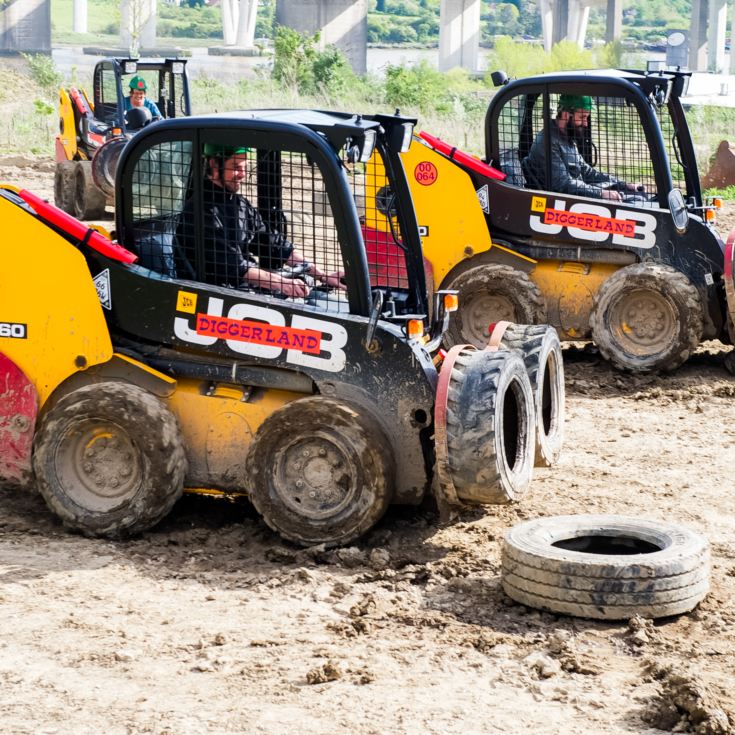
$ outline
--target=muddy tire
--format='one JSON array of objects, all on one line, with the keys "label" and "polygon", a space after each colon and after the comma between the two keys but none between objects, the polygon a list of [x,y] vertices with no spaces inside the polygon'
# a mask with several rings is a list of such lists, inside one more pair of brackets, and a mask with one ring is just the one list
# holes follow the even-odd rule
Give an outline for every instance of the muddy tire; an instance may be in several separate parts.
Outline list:
[{"label": "muddy tire", "polygon": [[260,427],[248,453],[247,473],[251,502],[270,527],[286,539],[307,546],[323,543],[331,546],[347,543],[366,533],[383,515],[392,497],[394,478],[394,461],[386,438],[375,420],[366,411],[320,396],[296,400],[274,412]]},{"label": "muddy tire", "polygon": [[56,164],[54,179],[54,203],[56,207],[69,214],[74,214],[75,183],[76,165],[76,161],[61,161]]},{"label": "muddy tire", "polygon": [[690,611],[704,598],[709,589],[709,551],[706,539],[686,528],[671,524],[613,515],[579,515],[541,518],[517,525],[506,533],[502,551],[502,587],[510,598],[525,605],[554,613],[608,620],[622,620],[637,615],[649,618],[664,617]]},{"label": "muddy tire", "polygon": [[590,318],[592,337],[604,358],[617,368],[634,372],[669,371],[681,365],[698,346],[703,330],[703,310],[698,292],[684,274],[666,265],[649,263],[637,263],[618,270],[604,282],[595,297]]},{"label": "muddy tire", "polygon": [[506,265],[488,264],[471,268],[450,281],[445,288],[458,290],[459,310],[453,316],[444,337],[444,346],[449,347],[459,344],[472,344],[480,349],[488,344],[490,324],[505,321],[516,323],[536,324],[546,322],[546,310],[545,301],[538,286],[532,282],[526,273]]},{"label": "muddy tire", "polygon": [[533,465],[535,425],[532,389],[526,369],[518,352],[504,351],[466,351],[459,355],[452,368],[447,398],[447,449],[449,469],[457,496],[462,502],[476,504],[506,504],[520,499],[530,484]]},{"label": "muddy tire", "polygon": [[73,215],[81,220],[99,219],[105,216],[106,197],[93,181],[91,161],[79,161],[76,165],[74,184]]},{"label": "muddy tire", "polygon": [[118,382],[106,382],[82,387],[63,397],[42,419],[35,438],[33,464],[39,490],[50,508],[69,527],[90,536],[123,537],[142,532],[152,527],[168,513],[182,493],[187,464],[182,438],[175,416],[151,394],[134,385]]},{"label": "muddy tire", "polygon": [[555,329],[547,325],[520,325],[512,324],[506,328],[501,343],[503,347],[516,350],[520,353],[528,372],[533,392],[536,423],[535,466],[551,466],[558,461],[564,441],[565,393],[563,360],[560,342]]}]

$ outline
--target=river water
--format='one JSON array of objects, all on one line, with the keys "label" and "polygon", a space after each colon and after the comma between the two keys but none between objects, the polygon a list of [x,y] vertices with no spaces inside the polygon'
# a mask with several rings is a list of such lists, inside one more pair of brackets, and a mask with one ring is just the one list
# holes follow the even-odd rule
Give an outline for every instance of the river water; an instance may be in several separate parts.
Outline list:
[{"label": "river water", "polygon": [[[189,75],[192,79],[207,77],[228,83],[255,76],[259,70],[267,71],[270,57],[258,57],[210,55],[205,47],[191,48],[188,66]],[[685,101],[691,104],[707,104],[720,106],[735,107],[735,76],[704,73],[694,73],[690,84],[688,96]],[[434,67],[438,67],[438,49],[369,48],[367,52],[367,66],[369,72],[382,75],[388,65],[412,65],[424,60]],[[52,51],[53,59],[59,71],[68,79],[75,68],[81,84],[88,84],[94,64],[105,55],[120,55],[120,50],[111,50],[106,54],[97,55],[85,53],[82,47],[63,47]],[[480,48],[479,59],[480,70],[486,69],[489,51]],[[663,54],[650,53],[646,56],[653,60],[665,58]]]}]

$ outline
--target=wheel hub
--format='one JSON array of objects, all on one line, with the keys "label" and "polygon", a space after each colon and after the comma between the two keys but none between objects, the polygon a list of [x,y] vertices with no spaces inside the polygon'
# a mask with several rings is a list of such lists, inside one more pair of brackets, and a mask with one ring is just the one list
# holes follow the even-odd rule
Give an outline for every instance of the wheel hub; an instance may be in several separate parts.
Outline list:
[{"label": "wheel hub", "polygon": [[613,314],[614,321],[619,326],[621,339],[639,350],[647,352],[656,352],[664,350],[670,343],[677,330],[676,315],[668,302],[662,295],[647,291],[638,291],[631,294],[619,303]]},{"label": "wheel hub", "polygon": [[127,433],[117,425],[90,420],[69,430],[58,443],[56,453],[57,474],[69,498],[79,505],[91,511],[104,512],[111,510],[136,493],[142,480],[141,467],[141,453]]},{"label": "wheel hub", "polygon": [[474,296],[462,306],[463,334],[475,346],[484,347],[489,339],[489,324],[501,321],[515,321],[515,310],[511,301],[502,295],[485,293]]},{"label": "wheel hub", "polygon": [[278,464],[277,473],[277,490],[283,502],[300,515],[314,520],[326,518],[337,514],[350,503],[357,490],[357,485],[353,478],[347,454],[335,439],[322,436],[315,436],[294,443],[287,447]]}]

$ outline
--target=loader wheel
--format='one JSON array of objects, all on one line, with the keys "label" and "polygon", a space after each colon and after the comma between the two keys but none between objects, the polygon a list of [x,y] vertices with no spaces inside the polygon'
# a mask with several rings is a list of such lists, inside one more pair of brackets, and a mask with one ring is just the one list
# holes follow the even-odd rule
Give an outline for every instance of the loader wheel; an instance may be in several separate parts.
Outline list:
[{"label": "loader wheel", "polygon": [[521,355],[512,351],[473,351],[463,350],[452,364],[446,399],[446,439],[449,470],[457,497],[465,503],[504,504],[518,500],[526,491],[530,483],[533,467],[535,426],[532,389]]},{"label": "loader wheel", "polygon": [[543,323],[546,319],[545,301],[538,286],[532,282],[526,273],[507,265],[489,264],[475,267],[462,273],[447,284],[446,288],[458,290],[459,311],[455,313],[444,336],[444,343],[447,348],[457,344],[470,344],[481,348],[487,345],[489,337],[489,325],[501,321],[530,324]]},{"label": "loader wheel", "polygon": [[511,324],[506,328],[502,338],[502,346],[520,352],[529,375],[533,393],[536,419],[535,466],[551,466],[559,460],[564,438],[565,393],[563,361],[561,347],[556,330],[549,325],[519,325]]},{"label": "loader wheel", "polygon": [[76,161],[61,161],[56,164],[54,179],[54,205],[68,214],[74,214],[74,208]]},{"label": "loader wheel", "polygon": [[551,612],[605,620],[625,620],[637,615],[649,618],[663,617],[690,611],[705,597],[709,589],[709,551],[706,539],[683,526],[612,515],[578,515],[540,518],[517,525],[506,533],[502,550],[502,586],[507,596],[519,603]]},{"label": "loader wheel", "polygon": [[394,474],[393,457],[384,434],[373,418],[360,408],[353,408],[335,400],[318,396],[296,400],[277,410],[262,424],[248,453],[247,468],[251,501],[268,525],[286,539],[305,546],[323,543],[330,545],[344,544],[364,534],[382,517],[391,499]]},{"label": "loader wheel", "polygon": [[118,382],[107,382],[82,387],[65,396],[44,416],[35,439],[33,464],[39,489],[47,504],[67,526],[90,536],[121,537],[139,533],[152,527],[166,515],[182,493],[187,464],[182,438],[174,415],[151,394],[136,386]]},{"label": "loader wheel", "polygon": [[634,372],[669,371],[681,365],[698,346],[703,330],[703,310],[698,292],[684,274],[666,265],[650,263],[637,263],[618,270],[604,282],[595,297],[590,318],[592,336],[602,355],[617,368]]},{"label": "loader wheel", "polygon": [[94,183],[92,172],[91,161],[78,161],[76,167],[73,208],[73,213],[79,220],[98,219],[104,217],[106,200],[104,193]]}]

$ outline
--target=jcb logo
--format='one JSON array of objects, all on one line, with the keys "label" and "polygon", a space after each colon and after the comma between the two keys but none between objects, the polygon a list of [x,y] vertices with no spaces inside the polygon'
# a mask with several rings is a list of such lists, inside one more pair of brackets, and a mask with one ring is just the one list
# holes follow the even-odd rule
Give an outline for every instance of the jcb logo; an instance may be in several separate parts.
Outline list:
[{"label": "jcb logo", "polygon": [[0,337],[22,339],[27,339],[27,325],[22,323],[0,322]]},{"label": "jcb logo", "polygon": [[567,209],[565,200],[555,200],[554,207],[541,209],[535,200],[532,206],[529,223],[532,230],[539,233],[555,235],[560,234],[565,228],[571,237],[592,242],[604,242],[611,238],[613,244],[640,248],[652,248],[656,242],[655,233],[657,221],[653,215],[637,211],[620,208],[613,210],[605,206],[583,202],[576,202]]},{"label": "jcb logo", "polygon": [[[283,313],[274,309],[247,303],[238,303],[231,306],[226,316],[223,314],[224,300],[210,296],[206,312],[196,312],[193,328],[189,317],[176,316],[174,320],[174,333],[177,338],[192,344],[210,346],[221,340],[235,353],[269,359],[279,358],[286,351],[285,360],[292,364],[337,373],[345,368],[346,354],[342,348],[346,345],[348,336],[344,327],[338,324],[298,314],[292,315],[290,325],[286,325],[286,318]],[[190,307],[179,299],[177,306],[179,311],[190,312]]]}]

